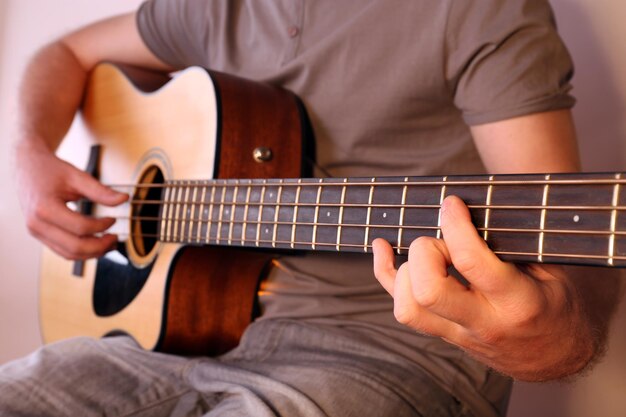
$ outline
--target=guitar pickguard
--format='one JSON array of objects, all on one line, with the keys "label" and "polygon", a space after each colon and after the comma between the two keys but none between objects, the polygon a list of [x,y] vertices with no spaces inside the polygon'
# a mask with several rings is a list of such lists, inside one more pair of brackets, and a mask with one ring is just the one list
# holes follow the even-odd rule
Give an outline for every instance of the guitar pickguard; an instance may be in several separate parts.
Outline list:
[{"label": "guitar pickguard", "polygon": [[124,245],[120,244],[117,250],[109,253],[105,256],[98,259],[97,264],[92,299],[94,311],[97,316],[106,317],[114,315],[120,312],[134,300],[144,286],[149,277],[155,262],[150,263],[147,267],[139,268],[135,267],[128,259]]}]

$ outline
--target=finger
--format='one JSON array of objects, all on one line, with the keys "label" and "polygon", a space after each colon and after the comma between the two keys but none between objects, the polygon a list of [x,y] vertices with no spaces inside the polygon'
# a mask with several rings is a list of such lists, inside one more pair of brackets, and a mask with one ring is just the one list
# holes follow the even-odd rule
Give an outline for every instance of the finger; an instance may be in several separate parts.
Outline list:
[{"label": "finger", "polygon": [[470,282],[471,286],[482,292],[493,295],[513,292],[516,286],[523,280],[523,274],[512,264],[502,262],[488,247],[484,239],[480,237],[471,221],[469,210],[458,197],[450,196],[445,199],[442,206],[441,225],[444,240],[449,251],[452,262],[458,271]]},{"label": "finger", "polygon": [[108,206],[116,206],[128,200],[129,196],[127,194],[116,191],[111,188],[104,185],[90,175],[79,170],[77,174],[71,177],[71,186],[75,191],[75,192],[91,201]]},{"label": "finger", "polygon": [[436,314],[419,304],[413,295],[413,288],[408,268],[408,264],[406,263],[400,267],[396,276],[394,292],[394,314],[396,319],[401,323],[406,325],[419,332],[428,334],[434,336],[441,337],[451,341],[456,341],[460,339],[463,329],[460,325]]},{"label": "finger", "polygon": [[117,243],[117,236],[110,234],[106,234],[100,237],[92,236],[79,237],[65,231],[53,225],[43,223],[39,222],[32,230],[33,235],[59,254],[67,259],[73,260],[93,258],[101,256],[113,248]]},{"label": "finger", "polygon": [[397,271],[395,267],[395,257],[391,245],[383,239],[377,238],[372,243],[374,275],[386,291],[393,297],[394,293],[394,284]]},{"label": "finger", "polygon": [[448,268],[451,263],[450,255],[445,243],[440,239],[423,237],[412,242],[409,252],[409,264],[413,297],[418,304],[441,317],[445,318],[465,326],[474,322],[480,315],[483,299],[462,284],[453,276],[448,273]]},{"label": "finger", "polygon": [[76,212],[68,208],[66,204],[62,201],[48,204],[42,204],[37,211],[37,216],[45,222],[58,227],[68,232],[78,236],[83,236],[92,235],[103,232],[111,227],[115,223],[115,219],[109,217],[101,218],[94,218]]}]

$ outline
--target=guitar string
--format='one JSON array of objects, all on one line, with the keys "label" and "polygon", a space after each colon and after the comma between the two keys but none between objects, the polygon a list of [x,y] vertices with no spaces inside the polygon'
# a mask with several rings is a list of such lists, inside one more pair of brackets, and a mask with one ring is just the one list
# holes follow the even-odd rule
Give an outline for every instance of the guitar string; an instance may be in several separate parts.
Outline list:
[{"label": "guitar string", "polygon": [[[289,187],[296,188],[306,186],[313,187],[357,185],[368,186],[390,186],[403,187],[407,185],[417,186],[444,185],[442,181],[394,182],[354,182],[326,183],[317,181],[313,182],[282,182],[285,180],[240,180],[218,179],[198,182],[186,181],[161,184],[118,184],[111,187],[139,189],[138,188],[221,188],[231,187],[254,188]],[[132,200],[130,205],[147,205],[158,204],[198,206],[212,206],[218,204],[222,207],[226,206],[235,210],[239,207],[258,206],[267,209],[285,207],[337,207],[405,209],[409,208],[428,209],[440,209],[440,205],[430,204],[414,205],[378,204],[374,205],[353,203],[296,203],[276,202],[204,201],[185,200],[164,202],[160,200]],[[626,181],[621,179],[572,179],[530,180],[474,180],[470,181],[460,180],[445,181],[445,186],[462,185],[480,186],[517,185],[525,185],[566,184],[570,185],[593,184],[615,185]],[[293,226],[294,222],[257,222],[244,220],[232,221],[221,219],[191,219],[167,218],[123,217],[119,216],[120,220],[140,221],[200,222],[209,224],[213,221],[219,221],[225,224],[248,224],[253,225],[268,224],[275,227],[281,224]],[[615,212],[626,210],[626,206],[615,206],[551,206],[547,210],[586,210]],[[544,210],[546,206],[514,205],[493,205],[468,205],[468,209],[515,210]],[[622,235],[625,233],[618,231],[613,232],[601,230],[564,230],[543,230],[544,233]],[[295,226],[318,225],[335,227],[373,227],[398,229],[396,225],[370,225],[326,223],[296,223]],[[486,231],[520,233],[539,233],[538,229],[493,228],[478,228],[479,231]],[[437,230],[437,227],[403,226],[403,229]]]},{"label": "guitar string", "polygon": [[[257,243],[260,245],[266,245],[272,247],[275,245],[285,245],[285,247],[280,247],[276,249],[288,249],[292,247],[291,245],[298,245],[299,247],[294,249],[304,249],[309,248],[314,244],[311,242],[291,241],[279,240],[276,241],[272,240],[256,239],[248,241],[248,245],[236,244],[226,244],[227,239],[220,239],[220,246],[241,247],[254,247]],[[544,252],[542,257],[559,258],[590,260],[607,260],[611,257],[604,255],[579,254],[557,253],[550,253]],[[360,250],[373,248],[371,244],[366,245],[341,243],[315,242],[316,246],[332,248],[341,247],[348,248],[352,248]],[[536,258],[539,254],[538,252],[529,252],[521,251],[517,252],[509,251],[494,251],[495,255],[520,256]],[[193,238],[188,238],[184,240],[164,240],[163,243],[198,243],[211,244],[211,240],[216,241],[215,238],[199,240]],[[399,245],[392,246],[393,250],[408,251],[410,247]],[[619,261],[626,261],[626,256],[615,255],[610,258]],[[144,237],[158,239],[159,235],[141,235]],[[241,242],[241,239],[232,239],[236,242]]]},{"label": "guitar string", "polygon": [[[362,228],[391,229],[396,230],[400,228],[407,230],[431,230],[435,231],[441,229],[437,226],[417,225],[407,225],[401,226],[390,224],[383,224],[341,223],[307,222],[279,221],[266,221],[235,219],[237,220],[221,219],[188,219],[161,217],[149,217],[137,216],[129,217],[125,216],[115,217],[115,219],[119,220],[156,223],[166,222],[177,223],[181,229],[188,225],[188,228],[202,228],[205,224],[213,230],[219,221],[223,227],[230,227],[230,225],[249,225],[253,227],[260,226],[282,226],[311,227],[315,226],[328,227],[343,227]],[[577,235],[605,235],[626,236],[626,231],[620,231],[584,229],[548,229],[526,228],[494,227],[477,227],[476,230],[480,232],[485,231],[497,233],[518,233],[522,234],[539,233]]]},{"label": "guitar string", "polygon": [[294,179],[271,179],[267,180],[255,179],[224,179],[202,180],[183,180],[171,181],[161,184],[107,184],[109,188],[124,189],[149,188],[169,188],[185,186],[186,187],[237,186],[241,187],[252,186],[256,187],[271,186],[296,187],[309,187],[330,186],[334,187],[353,186],[397,186],[402,187],[406,185],[411,186],[453,186],[462,185],[477,186],[520,185],[524,186],[539,185],[607,185],[626,184],[626,178],[614,178],[562,179],[556,179],[506,180],[494,179],[493,181],[487,180],[459,180],[451,179],[447,181],[433,180],[416,180],[404,182],[403,180],[391,181],[385,179],[379,182],[360,178],[352,182],[343,182],[344,178],[332,178],[333,182],[318,182],[322,180],[330,181],[327,179],[306,179],[299,183]]},{"label": "guitar string", "polygon": [[[256,201],[252,202],[238,201],[220,201],[214,200],[205,201],[187,200],[183,199],[178,201],[148,200],[133,200],[124,204],[139,205],[174,205],[178,204],[196,206],[214,206],[219,205],[241,207],[241,206],[286,207],[325,207],[364,208],[384,208],[399,209],[403,208],[408,209],[412,208],[419,209],[440,209],[440,204],[396,204],[392,203],[388,204],[351,203],[297,202],[270,201],[264,202]],[[621,211],[626,210],[626,206],[617,205],[579,206],[566,205],[558,206],[523,205],[470,204],[466,206],[470,209],[524,210],[566,210],[573,211],[577,210],[610,211],[616,210]]]}]

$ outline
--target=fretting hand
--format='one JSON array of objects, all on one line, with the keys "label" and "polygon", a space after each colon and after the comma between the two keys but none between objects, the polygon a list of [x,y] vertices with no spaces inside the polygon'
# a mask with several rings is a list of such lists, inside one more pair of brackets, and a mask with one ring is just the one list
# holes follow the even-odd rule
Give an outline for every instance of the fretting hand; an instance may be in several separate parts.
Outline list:
[{"label": "fretting hand", "polygon": [[[525,380],[545,380],[558,378],[575,373],[588,363],[596,351],[591,324],[583,311],[583,304],[575,286],[568,280],[565,269],[558,266],[536,264],[522,267],[503,262],[490,250],[473,225],[467,208],[458,197],[447,197],[442,207],[441,222],[443,240],[425,237],[417,239],[411,244],[408,260],[396,270],[392,248],[385,240],[378,239],[373,242],[375,276],[394,299],[394,313],[398,321],[420,332],[440,337],[460,347],[482,362],[510,376]],[[448,273],[448,268],[452,264],[469,282],[468,287]]]}]

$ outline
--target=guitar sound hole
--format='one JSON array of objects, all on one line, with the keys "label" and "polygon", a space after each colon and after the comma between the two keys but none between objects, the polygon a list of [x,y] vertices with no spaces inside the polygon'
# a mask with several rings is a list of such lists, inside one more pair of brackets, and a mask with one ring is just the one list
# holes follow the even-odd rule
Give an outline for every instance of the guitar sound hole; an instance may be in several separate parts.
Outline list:
[{"label": "guitar sound hole", "polygon": [[133,198],[131,230],[132,230],[132,236],[131,240],[134,248],[137,254],[143,257],[151,253],[158,241],[161,209],[163,201],[163,191],[164,177],[162,172],[157,166],[150,166],[143,174],[140,180]]}]

